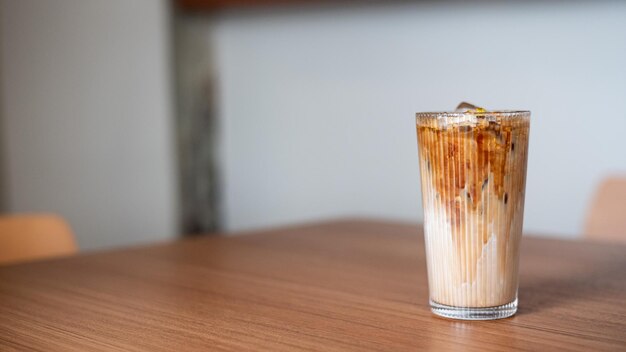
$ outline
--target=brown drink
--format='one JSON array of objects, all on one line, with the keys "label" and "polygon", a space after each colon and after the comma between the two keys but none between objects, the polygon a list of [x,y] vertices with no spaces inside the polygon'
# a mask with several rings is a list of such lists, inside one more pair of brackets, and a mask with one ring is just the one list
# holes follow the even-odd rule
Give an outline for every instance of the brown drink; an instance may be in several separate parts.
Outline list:
[{"label": "brown drink", "polygon": [[431,307],[436,314],[459,319],[495,319],[513,315],[517,309],[519,246],[522,230],[530,113],[526,111],[501,111],[487,112],[481,109],[462,112],[438,113],[418,113],[416,120],[420,161],[427,261]]}]

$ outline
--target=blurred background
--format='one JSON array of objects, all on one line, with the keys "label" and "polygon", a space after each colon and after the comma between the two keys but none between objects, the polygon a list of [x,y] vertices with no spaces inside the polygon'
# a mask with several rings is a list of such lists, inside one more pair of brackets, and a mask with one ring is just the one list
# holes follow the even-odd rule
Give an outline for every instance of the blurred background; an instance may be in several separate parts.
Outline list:
[{"label": "blurred background", "polygon": [[104,0],[0,0],[0,200],[3,213],[54,212],[69,221],[81,249],[94,249],[171,239],[183,233],[245,230],[342,217],[372,217],[417,222],[422,219],[414,112],[451,109],[464,100],[492,109],[529,109],[532,113],[525,219],[525,232],[572,238],[581,236],[595,188],[605,176],[626,173],[626,65],[626,3],[602,1],[497,2],[493,1],[342,2],[339,6],[320,1]]}]

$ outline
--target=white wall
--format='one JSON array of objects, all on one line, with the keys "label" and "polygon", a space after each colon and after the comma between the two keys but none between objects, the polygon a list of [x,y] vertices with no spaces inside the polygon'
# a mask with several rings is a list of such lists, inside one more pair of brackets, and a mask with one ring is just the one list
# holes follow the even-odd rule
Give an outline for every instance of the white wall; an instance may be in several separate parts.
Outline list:
[{"label": "white wall", "polygon": [[415,4],[319,11],[302,15],[298,9],[277,14],[265,13],[226,14],[217,19],[210,41],[215,44],[221,93],[220,104],[222,130],[223,194],[226,227],[233,230],[344,215],[369,215],[411,220],[421,219],[414,111],[448,110],[464,99],[489,108],[531,109],[533,114],[525,222],[527,231],[567,237],[581,233],[583,217],[595,183],[606,173],[626,170],[626,110],[626,3],[492,3],[473,4]]},{"label": "white wall", "polygon": [[16,212],[51,211],[66,217],[70,221],[82,249],[100,248],[169,238],[177,233],[175,166],[173,158],[172,126],[169,67],[169,35],[168,2],[149,0],[86,1],[82,0],[2,0],[0,4],[0,31],[2,80],[0,99],[3,120],[2,149],[5,165],[8,210]]}]

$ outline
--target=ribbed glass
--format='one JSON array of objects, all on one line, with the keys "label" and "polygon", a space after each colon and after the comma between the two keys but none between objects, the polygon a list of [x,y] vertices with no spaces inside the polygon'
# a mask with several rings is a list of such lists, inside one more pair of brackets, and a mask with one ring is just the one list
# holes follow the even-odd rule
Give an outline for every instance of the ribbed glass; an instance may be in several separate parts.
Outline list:
[{"label": "ribbed glass", "polygon": [[517,308],[519,249],[522,228],[530,115],[529,111],[496,111],[490,112],[420,113],[416,115],[424,217],[424,227],[431,308],[434,313],[446,317],[462,319],[497,319],[513,315]]}]

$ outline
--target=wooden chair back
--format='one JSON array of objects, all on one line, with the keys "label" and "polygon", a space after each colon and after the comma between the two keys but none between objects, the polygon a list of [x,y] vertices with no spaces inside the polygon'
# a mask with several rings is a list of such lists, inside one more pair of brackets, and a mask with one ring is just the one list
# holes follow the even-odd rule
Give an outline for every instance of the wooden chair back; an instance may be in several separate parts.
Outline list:
[{"label": "wooden chair back", "polygon": [[609,177],[601,182],[592,200],[591,206],[588,213],[585,229],[585,236],[588,238],[626,243],[626,177]]},{"label": "wooden chair back", "polygon": [[71,230],[65,220],[55,215],[43,214],[39,215],[10,215],[0,216],[0,265],[47,258],[58,256],[70,255],[77,252],[77,246]]}]

